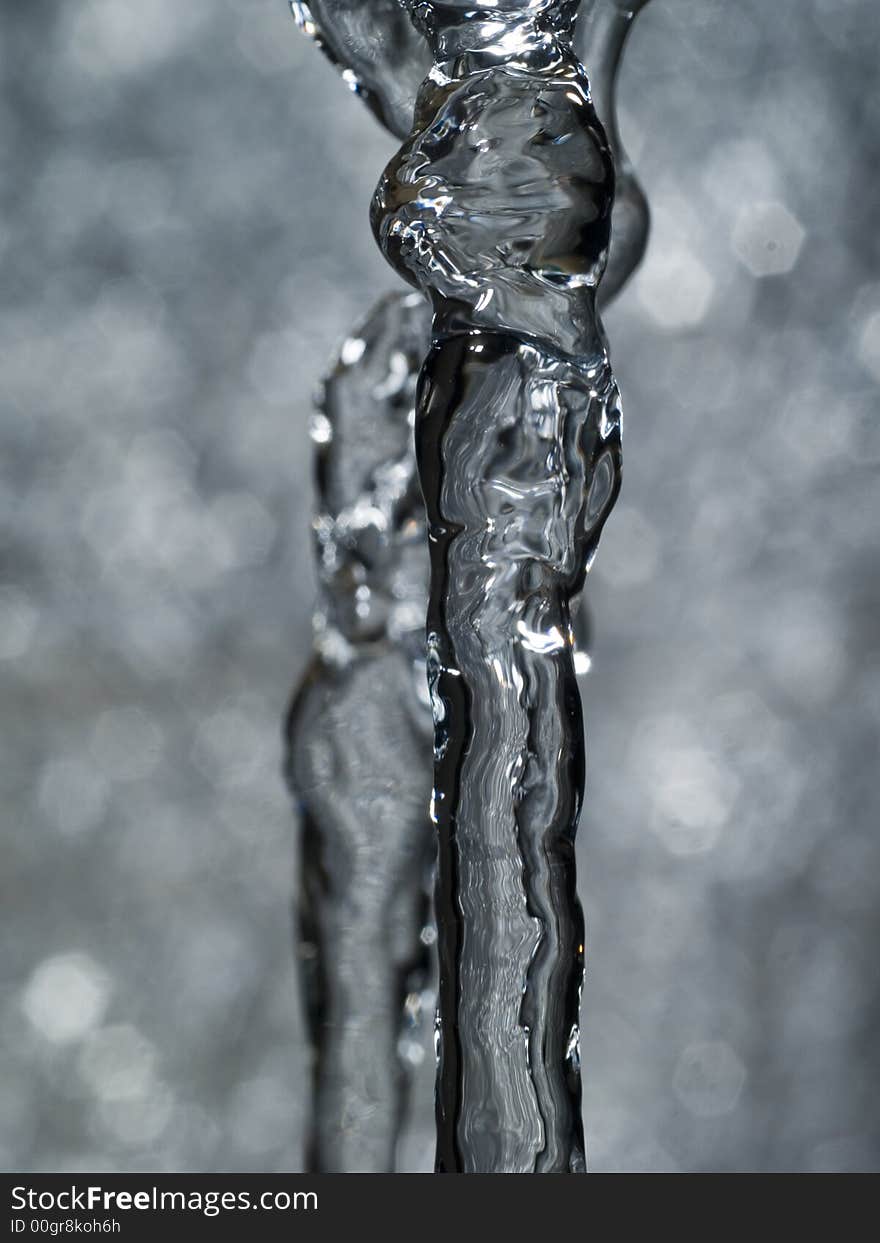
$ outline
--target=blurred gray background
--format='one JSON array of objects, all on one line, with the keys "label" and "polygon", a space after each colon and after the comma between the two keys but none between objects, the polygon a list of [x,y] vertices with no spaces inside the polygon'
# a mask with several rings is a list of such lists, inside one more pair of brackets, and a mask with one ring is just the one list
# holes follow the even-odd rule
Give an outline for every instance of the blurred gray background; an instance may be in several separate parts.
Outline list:
[{"label": "blurred gray background", "polygon": [[[2,961],[0,965],[0,1165],[25,1170],[298,1170],[307,1076],[289,935],[296,827],[280,777],[282,712],[309,652],[311,601],[309,398],[326,358],[355,318],[396,279],[377,254],[365,220],[370,194],[393,145],[294,26],[283,0],[27,0],[0,14],[0,471],[0,677],[2,681]],[[594,1170],[866,1170],[880,1168],[878,858],[880,334],[880,14],[875,0],[655,0],[638,21],[622,79],[623,133],[653,202],[654,232],[645,268],[606,319],[627,413],[625,487],[589,583],[597,635],[587,686],[589,789],[579,844],[589,955],[582,1034],[588,1155]],[[430,1057],[425,1057],[405,1166],[425,1170],[431,1163]]]}]

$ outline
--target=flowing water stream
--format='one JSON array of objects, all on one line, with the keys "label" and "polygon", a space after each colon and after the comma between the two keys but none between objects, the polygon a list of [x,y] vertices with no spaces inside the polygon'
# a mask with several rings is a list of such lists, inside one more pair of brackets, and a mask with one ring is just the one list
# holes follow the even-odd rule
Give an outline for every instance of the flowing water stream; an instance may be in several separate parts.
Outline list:
[{"label": "flowing water stream", "polygon": [[[390,1170],[406,1094],[406,1070],[417,1046],[408,1032],[424,1008],[428,947],[427,888],[434,834],[439,845],[436,909],[440,956],[437,1170],[575,1172],[585,1168],[580,1109],[578,1014],[584,947],[574,871],[574,837],[583,794],[583,735],[572,611],[620,482],[620,406],[596,305],[617,293],[642,258],[647,236],[647,206],[620,141],[614,106],[616,75],[636,5],[508,2],[483,12],[461,4],[412,4],[414,24],[396,0],[365,4],[317,0],[292,9],[382,121],[405,142],[381,180],[373,206],[374,230],[389,260],[419,292],[384,297],[345,343],[327,379],[313,422],[319,501],[315,533],[321,596],[316,616],[314,662],[290,712],[290,777],[303,813],[300,945],[315,1068],[312,1169]],[[430,819],[430,705],[433,709],[435,777]],[[429,595],[427,677],[425,686],[424,609]]]}]

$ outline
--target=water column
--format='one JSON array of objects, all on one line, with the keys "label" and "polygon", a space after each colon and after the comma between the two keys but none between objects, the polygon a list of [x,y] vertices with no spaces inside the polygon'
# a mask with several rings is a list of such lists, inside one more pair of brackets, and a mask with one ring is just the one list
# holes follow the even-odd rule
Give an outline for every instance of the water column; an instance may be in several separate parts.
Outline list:
[{"label": "water column", "polygon": [[575,48],[587,70],[593,103],[604,126],[614,160],[616,181],[612,228],[612,244],[599,295],[599,306],[605,306],[618,294],[642,260],[647,246],[649,231],[649,210],[646,197],[637,179],[620,133],[617,106],[617,85],[624,52],[635,18],[647,6],[648,0],[589,0],[581,5]]},{"label": "water column", "polygon": [[425,299],[413,293],[382,300],[348,338],[324,385],[311,425],[316,457],[317,512],[313,523],[319,591],[314,617],[314,656],[294,698],[287,726],[289,775],[301,820],[297,940],[313,1075],[313,1095],[306,1161],[311,1172],[386,1172],[393,1169],[413,1056],[420,1054],[417,1025],[427,978],[425,931],[433,843],[428,813],[430,730],[423,655],[427,568],[425,520],[412,449],[415,378],[427,331]]},{"label": "water column", "polygon": [[436,903],[440,958],[437,1170],[445,1172],[576,1172],[584,1170],[577,1015],[583,968],[583,922],[576,893],[574,843],[584,782],[583,725],[574,668],[571,610],[620,484],[620,406],[595,302],[608,251],[614,182],[613,157],[571,43],[579,3],[564,0],[506,1],[478,10],[467,0],[438,4],[411,0],[413,18],[430,43],[435,65],[419,91],[412,132],[381,178],[371,211],[376,238],[395,270],[429,295],[433,310],[432,344],[420,376],[416,431],[418,465],[428,513],[431,577],[427,630],[435,735],[434,816],[439,845]]}]

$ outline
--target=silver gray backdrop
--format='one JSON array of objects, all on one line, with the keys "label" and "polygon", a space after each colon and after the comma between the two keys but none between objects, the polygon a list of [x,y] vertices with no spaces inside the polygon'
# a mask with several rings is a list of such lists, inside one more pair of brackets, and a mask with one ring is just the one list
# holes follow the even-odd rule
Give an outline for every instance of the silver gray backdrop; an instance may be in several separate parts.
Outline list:
[{"label": "silver gray backdrop", "polygon": [[[27,1170],[297,1170],[308,1084],[289,933],[296,825],[280,778],[282,712],[309,652],[311,607],[309,398],[330,350],[380,290],[394,287],[366,226],[369,195],[393,145],[293,25],[284,0],[28,0],[0,12],[0,685],[2,689],[2,959],[0,963],[0,1165]],[[626,407],[625,486],[588,584],[597,636],[586,694],[590,776],[578,848],[589,945],[582,1027],[588,1157],[594,1170],[864,1170],[880,1168],[878,1001],[880,586],[878,577],[880,333],[880,17],[875,0],[655,0],[637,23],[621,84],[624,137],[651,198],[655,225],[646,265],[606,320]],[[431,1071],[427,1040],[404,1167],[431,1165]]]}]

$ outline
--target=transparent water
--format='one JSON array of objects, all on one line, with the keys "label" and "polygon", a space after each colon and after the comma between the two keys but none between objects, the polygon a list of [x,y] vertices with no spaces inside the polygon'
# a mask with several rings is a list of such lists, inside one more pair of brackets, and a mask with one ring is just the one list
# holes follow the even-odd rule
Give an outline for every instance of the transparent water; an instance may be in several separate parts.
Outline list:
[{"label": "transparent water", "polygon": [[[577,1038],[584,930],[575,891],[573,845],[583,787],[583,744],[571,610],[620,482],[619,404],[594,300],[606,264],[615,169],[614,243],[602,291],[606,301],[620,290],[645,250],[648,208],[621,145],[614,113],[614,84],[633,10],[601,0],[590,7],[579,50],[608,124],[607,138],[568,40],[574,6],[509,6],[503,15],[464,15],[452,6],[417,6],[440,63],[420,94],[414,133],[376,192],[374,226],[394,265],[433,300],[434,328],[425,299],[416,294],[384,298],[340,350],[313,423],[321,507],[315,526],[322,596],[316,627],[316,657],[291,718],[291,776],[306,815],[302,941],[317,1068],[313,1160],[317,1168],[390,1169],[405,1090],[406,1040],[398,1016],[412,1024],[424,983],[423,878],[431,844],[425,812],[429,760],[417,737],[424,724],[425,525],[412,446],[416,374],[424,356],[417,435],[433,562],[428,657],[436,733],[433,817],[439,831],[438,915],[441,962],[437,1169],[552,1171],[584,1168]],[[428,44],[395,5],[364,6],[315,4],[293,10],[384,122],[398,134],[409,129],[404,87],[429,69]]]},{"label": "transparent water", "polygon": [[428,811],[430,728],[424,685],[425,520],[411,449],[415,379],[427,329],[427,309],[420,295],[384,299],[347,342],[327,379],[311,430],[316,453],[319,508],[314,524],[320,591],[313,661],[295,698],[288,725],[290,780],[302,812],[301,891],[298,906],[299,954],[314,1061],[314,1098],[307,1158],[312,1170],[370,1172],[392,1169],[406,1093],[407,1048],[416,1046],[406,1029],[417,1021],[427,968],[424,938],[432,848]]}]

